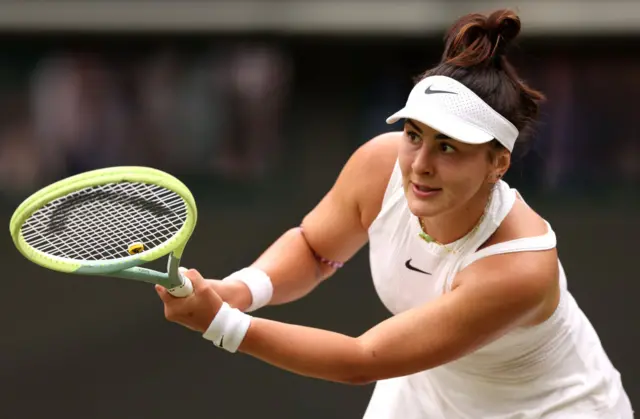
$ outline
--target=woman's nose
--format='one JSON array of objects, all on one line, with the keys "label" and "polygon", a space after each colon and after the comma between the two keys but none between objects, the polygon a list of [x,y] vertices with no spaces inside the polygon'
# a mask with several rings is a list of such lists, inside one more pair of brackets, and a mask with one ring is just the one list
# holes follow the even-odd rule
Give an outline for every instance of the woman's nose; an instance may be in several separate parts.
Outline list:
[{"label": "woman's nose", "polygon": [[433,159],[432,152],[426,142],[423,142],[421,147],[416,153],[413,161],[411,166],[413,171],[420,174],[431,174],[433,171]]}]

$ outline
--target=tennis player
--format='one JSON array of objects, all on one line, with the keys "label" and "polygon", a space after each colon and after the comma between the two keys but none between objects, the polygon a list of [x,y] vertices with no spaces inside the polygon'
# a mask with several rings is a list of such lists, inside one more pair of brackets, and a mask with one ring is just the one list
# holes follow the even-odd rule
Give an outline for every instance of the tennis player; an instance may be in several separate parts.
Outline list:
[{"label": "tennis player", "polygon": [[[556,237],[550,225],[501,179],[509,167],[513,148],[526,140],[544,96],[524,83],[506,59],[507,47],[520,31],[520,18],[509,10],[499,10],[488,16],[473,14],[462,17],[449,30],[441,63],[424,73],[410,93],[405,107],[387,119],[388,124],[403,120],[404,130],[380,135],[359,148],[348,161],[331,190],[304,219],[301,226],[286,232],[252,265],[221,280],[205,281],[195,269],[184,272],[193,281],[195,293],[186,299],[174,298],[159,286],[157,291],[164,304],[166,318],[202,333],[205,338],[231,352],[241,351],[275,366],[305,376],[349,384],[376,383],[365,419],[488,418],[628,419],[634,416],[619,374],[602,347],[598,335],[567,289],[566,278],[556,252]],[[268,304],[283,304],[303,297],[350,258],[369,241],[372,280],[381,300],[394,315],[358,337],[263,319],[248,313]]]}]

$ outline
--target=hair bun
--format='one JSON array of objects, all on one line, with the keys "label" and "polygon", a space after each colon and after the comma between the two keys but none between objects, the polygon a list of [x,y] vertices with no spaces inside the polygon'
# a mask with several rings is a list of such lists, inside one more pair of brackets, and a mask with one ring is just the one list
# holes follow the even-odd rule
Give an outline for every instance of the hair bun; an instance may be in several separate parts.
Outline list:
[{"label": "hair bun", "polygon": [[480,14],[472,14],[464,16],[454,23],[447,33],[445,40],[445,49],[442,61],[451,64],[462,67],[501,65],[500,58],[504,56],[510,43],[520,33],[521,22],[518,16],[511,10],[504,9],[495,11],[488,16]]},{"label": "hair bun", "polygon": [[490,35],[495,50],[494,55],[502,55],[511,41],[516,38],[520,32],[521,26],[521,22],[518,16],[513,12],[509,10],[500,10],[491,14],[487,19],[485,25],[486,29]]}]

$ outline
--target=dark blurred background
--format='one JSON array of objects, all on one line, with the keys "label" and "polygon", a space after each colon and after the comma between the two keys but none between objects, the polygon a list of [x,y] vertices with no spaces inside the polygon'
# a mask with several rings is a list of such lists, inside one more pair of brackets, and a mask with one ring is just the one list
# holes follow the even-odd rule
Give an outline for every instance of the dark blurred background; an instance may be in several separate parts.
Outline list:
[{"label": "dark blurred background", "polygon": [[[352,387],[294,376],[240,354],[221,352],[197,334],[165,321],[161,304],[152,287],[126,281],[56,274],[27,262],[14,248],[8,232],[9,217],[21,200],[48,183],[89,169],[126,164],[153,166],[179,176],[192,190],[199,206],[200,220],[183,261],[211,278],[220,278],[252,262],[283,230],[296,225],[330,187],[350,153],[374,135],[390,129],[383,120],[402,105],[416,75],[439,61],[445,28],[462,14],[508,6],[520,11],[524,31],[513,57],[524,79],[549,96],[532,150],[514,165],[506,178],[555,228],[571,291],[598,331],[636,409],[640,408],[640,361],[633,354],[640,336],[640,307],[633,302],[640,292],[640,278],[636,264],[640,219],[640,3],[629,1],[538,2],[352,1],[179,1],[79,2],[0,1],[0,213],[8,229],[0,241],[0,260],[5,267],[0,300],[0,419],[47,418],[163,418],[208,417],[359,418],[363,413],[374,386]],[[262,309],[260,316],[358,335],[389,315],[373,292],[366,247],[347,266],[307,298],[285,306]]]}]

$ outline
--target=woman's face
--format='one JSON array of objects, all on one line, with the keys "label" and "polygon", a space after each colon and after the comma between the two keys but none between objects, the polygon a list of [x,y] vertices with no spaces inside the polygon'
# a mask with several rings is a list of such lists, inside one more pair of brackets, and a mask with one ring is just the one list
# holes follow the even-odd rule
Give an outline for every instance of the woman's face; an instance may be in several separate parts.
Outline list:
[{"label": "woman's face", "polygon": [[497,172],[503,173],[490,157],[490,143],[475,145],[463,143],[452,139],[417,121],[408,120],[405,122],[403,139],[399,148],[399,163],[403,177],[403,185],[409,208],[414,215],[426,218],[465,208],[491,181],[495,182]]}]

